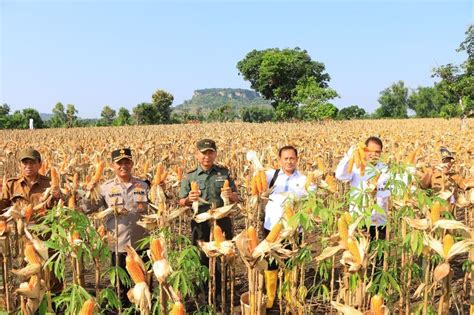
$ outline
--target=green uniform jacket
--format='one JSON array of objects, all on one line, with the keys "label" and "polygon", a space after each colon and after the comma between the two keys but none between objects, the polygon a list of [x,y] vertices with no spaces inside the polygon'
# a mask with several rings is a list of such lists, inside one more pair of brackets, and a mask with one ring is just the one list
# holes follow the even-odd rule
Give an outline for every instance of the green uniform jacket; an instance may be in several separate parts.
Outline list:
[{"label": "green uniform jacket", "polygon": [[230,176],[230,172],[228,169],[215,165],[208,171],[204,171],[199,165],[195,170],[188,172],[181,182],[179,197],[181,199],[187,197],[191,189],[191,182],[193,181],[197,182],[201,193],[200,197],[210,203],[208,204],[200,204],[198,213],[206,212],[208,210],[214,205],[216,207],[221,207],[225,204],[220,196],[222,187],[223,187],[225,180],[229,180],[229,184],[233,192],[237,191],[234,181]]}]

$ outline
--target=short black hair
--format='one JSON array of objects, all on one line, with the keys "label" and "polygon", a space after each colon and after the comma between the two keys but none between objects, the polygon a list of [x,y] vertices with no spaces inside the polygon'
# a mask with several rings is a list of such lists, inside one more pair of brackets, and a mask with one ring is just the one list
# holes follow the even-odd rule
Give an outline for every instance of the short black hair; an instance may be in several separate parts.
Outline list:
[{"label": "short black hair", "polygon": [[377,144],[381,147],[382,150],[383,148],[383,144],[381,139],[375,136],[371,136],[365,141],[365,144],[367,147],[369,143],[372,142],[373,142]]},{"label": "short black hair", "polygon": [[294,146],[288,145],[281,147],[278,152],[278,156],[281,157],[282,152],[286,150],[293,150],[296,156],[298,156],[298,154],[297,150]]}]

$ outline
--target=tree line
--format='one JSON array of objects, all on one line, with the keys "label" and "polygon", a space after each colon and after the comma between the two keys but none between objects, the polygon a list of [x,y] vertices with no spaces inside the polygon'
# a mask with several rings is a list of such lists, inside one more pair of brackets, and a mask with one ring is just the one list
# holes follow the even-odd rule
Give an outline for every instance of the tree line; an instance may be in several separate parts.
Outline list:
[{"label": "tree line", "polygon": [[325,70],[324,63],[312,60],[307,51],[299,48],[253,50],[237,63],[237,69],[240,75],[251,84],[251,88],[265,99],[270,101],[273,109],[264,108],[256,106],[248,106],[235,111],[231,103],[224,104],[205,115],[198,108],[193,114],[188,110],[173,113],[171,106],[175,97],[170,93],[159,89],[152,94],[151,101],[138,104],[133,108],[131,114],[127,108],[121,107],[117,111],[108,106],[103,107],[100,119],[79,119],[77,110],[73,104],[64,105],[58,102],[52,110],[52,118],[46,122],[42,120],[38,111],[32,108],[27,108],[10,113],[9,104],[0,105],[0,129],[27,129],[30,118],[34,120],[35,128],[53,127],[112,126],[180,123],[192,121],[229,121],[240,120],[246,122],[282,121],[297,120],[355,119],[368,118],[408,118],[408,109],[412,110],[416,117],[442,117],[446,118],[459,117],[464,121],[467,117],[474,115],[474,25],[469,25],[465,33],[466,37],[455,51],[467,53],[467,59],[459,65],[449,64],[434,68],[431,75],[439,80],[432,86],[409,89],[401,79],[382,91],[378,99],[379,106],[371,116],[365,110],[357,105],[351,105],[340,110],[330,101],[340,96],[337,92],[329,86],[330,76]]}]

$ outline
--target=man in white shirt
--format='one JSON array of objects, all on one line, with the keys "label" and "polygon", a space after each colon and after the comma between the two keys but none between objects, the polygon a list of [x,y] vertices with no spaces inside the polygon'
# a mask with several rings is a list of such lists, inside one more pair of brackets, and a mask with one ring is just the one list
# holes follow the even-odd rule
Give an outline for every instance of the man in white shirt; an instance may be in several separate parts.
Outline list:
[{"label": "man in white shirt", "polygon": [[[375,203],[382,209],[384,213],[380,213],[380,211],[373,210],[371,214],[371,225],[369,231],[372,239],[375,239],[377,229],[378,231],[378,239],[385,239],[385,226],[387,219],[386,215],[388,211],[391,192],[387,186],[387,183],[389,179],[388,166],[379,160],[383,147],[382,141],[377,137],[371,136],[365,142],[365,157],[366,161],[371,163],[374,167],[368,167],[362,175],[360,170],[355,164],[350,172],[348,171],[349,161],[356,147],[351,147],[337,166],[335,175],[337,179],[346,182],[350,182],[352,188],[350,194],[351,198],[355,198],[362,197],[362,205],[368,205],[369,201],[367,197],[371,195],[367,192],[372,189],[371,185],[375,185]],[[349,209],[351,213],[355,212],[362,215],[364,209],[361,209],[356,205],[352,203]]]},{"label": "man in white shirt", "polygon": [[[278,152],[281,169],[266,171],[267,184],[269,182],[269,187],[274,189],[265,208],[265,212],[264,227],[263,231],[265,236],[270,232],[274,225],[278,223],[283,215],[285,203],[304,196],[307,194],[305,187],[306,181],[306,176],[298,172],[296,168],[298,161],[298,156],[297,149],[292,146],[283,146]],[[269,264],[268,269],[265,273],[265,278],[267,298],[267,308],[272,308],[276,291],[276,284],[278,276],[278,266],[275,261]]]}]

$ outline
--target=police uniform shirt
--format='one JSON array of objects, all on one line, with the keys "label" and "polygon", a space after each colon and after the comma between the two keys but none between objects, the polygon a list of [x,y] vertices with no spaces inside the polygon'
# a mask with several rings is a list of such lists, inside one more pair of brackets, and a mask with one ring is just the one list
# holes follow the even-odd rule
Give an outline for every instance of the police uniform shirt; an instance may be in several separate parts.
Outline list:
[{"label": "police uniform shirt", "polygon": [[215,165],[208,171],[204,171],[200,165],[196,169],[186,174],[181,183],[179,195],[180,199],[186,198],[191,190],[191,182],[196,181],[202,194],[199,196],[210,203],[208,205],[200,203],[198,212],[201,213],[210,209],[213,204],[217,207],[221,207],[225,204],[220,196],[222,187],[223,187],[225,180],[229,180],[229,184],[232,191],[236,192],[236,187],[234,181],[230,176],[230,172],[228,169]]},{"label": "police uniform shirt", "polygon": [[32,182],[32,186],[28,186],[26,178],[22,176],[14,178],[8,180],[6,185],[2,189],[2,197],[0,201],[0,211],[14,204],[18,204],[22,206],[29,204],[37,205],[40,201],[44,192],[50,187],[50,180],[48,177],[38,174],[36,181]]},{"label": "police uniform shirt", "polygon": [[[97,205],[89,205],[90,210],[96,210],[100,207],[111,207],[116,206],[118,210],[126,209],[125,213],[119,215],[117,219],[118,225],[118,235],[117,239],[119,252],[125,252],[125,246],[129,245],[135,248],[137,242],[143,238],[148,234],[147,230],[136,224],[140,220],[142,214],[147,212],[148,192],[149,188],[147,183],[136,178],[132,177],[131,181],[127,183],[122,182],[117,178],[112,179],[107,181],[100,186],[100,192],[101,198]],[[106,223],[106,227],[115,237],[115,221],[114,216],[108,216]],[[111,244],[111,251],[115,251],[115,244]]]}]

